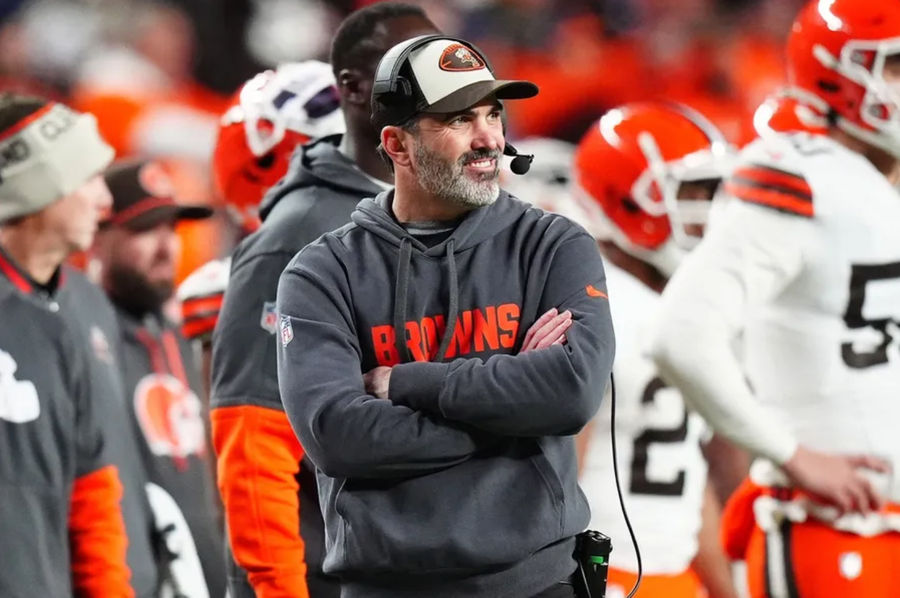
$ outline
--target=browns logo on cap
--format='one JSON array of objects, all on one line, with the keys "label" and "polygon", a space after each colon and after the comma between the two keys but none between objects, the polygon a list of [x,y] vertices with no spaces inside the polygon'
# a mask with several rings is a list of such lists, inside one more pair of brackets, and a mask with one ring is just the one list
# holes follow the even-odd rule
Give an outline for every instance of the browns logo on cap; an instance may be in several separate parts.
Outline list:
[{"label": "browns logo on cap", "polygon": [[174,187],[168,175],[160,164],[156,162],[150,161],[139,166],[138,173],[138,178],[141,185],[148,194],[155,197],[173,197],[175,193]]},{"label": "browns logo on cap", "polygon": [[485,68],[484,62],[469,48],[461,44],[457,43],[449,46],[442,53],[439,61],[439,65],[442,70],[454,72],[465,71],[472,71]]},{"label": "browns logo on cap", "polygon": [[135,231],[147,230],[163,222],[174,222],[180,220],[196,220],[210,217],[214,212],[208,206],[196,204],[181,204],[176,202],[174,185],[161,164],[151,160],[119,161],[107,170],[104,177],[113,199],[112,209],[108,218],[101,222],[101,227],[122,226]]},{"label": "browns logo on cap", "polygon": [[[435,35],[420,37],[420,43],[409,50],[403,65],[391,72],[402,73],[402,77],[414,83],[410,88],[412,97],[405,97],[394,90],[373,88],[372,103],[372,121],[378,129],[386,125],[400,125],[416,115],[425,113],[446,114],[465,110],[490,97],[500,100],[514,100],[532,97],[538,93],[538,87],[530,81],[496,79],[487,58],[474,45],[463,40]],[[391,49],[382,60],[393,60]],[[398,44],[395,48],[409,44],[414,39]],[[379,72],[385,65],[379,64]]]}]

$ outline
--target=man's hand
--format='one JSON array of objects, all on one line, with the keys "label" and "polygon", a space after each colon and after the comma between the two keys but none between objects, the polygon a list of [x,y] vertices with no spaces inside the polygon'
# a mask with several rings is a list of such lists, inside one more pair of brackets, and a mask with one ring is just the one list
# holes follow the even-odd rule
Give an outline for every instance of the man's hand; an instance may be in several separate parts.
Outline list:
[{"label": "man's hand", "polygon": [[800,446],[792,457],[783,465],[783,469],[797,486],[829,504],[838,508],[842,513],[855,512],[866,514],[883,506],[884,500],[873,488],[868,479],[857,470],[864,468],[888,474],[891,465],[882,459],[866,455],[831,455],[810,450]]},{"label": "man's hand", "polygon": [[392,368],[385,366],[378,366],[363,375],[365,389],[367,393],[381,399],[387,399],[388,395],[390,376]]},{"label": "man's hand", "polygon": [[565,333],[572,323],[572,314],[567,310],[561,313],[555,308],[551,308],[536,321],[527,331],[520,353],[524,353],[531,350],[544,348],[556,344],[561,344],[566,341]]}]

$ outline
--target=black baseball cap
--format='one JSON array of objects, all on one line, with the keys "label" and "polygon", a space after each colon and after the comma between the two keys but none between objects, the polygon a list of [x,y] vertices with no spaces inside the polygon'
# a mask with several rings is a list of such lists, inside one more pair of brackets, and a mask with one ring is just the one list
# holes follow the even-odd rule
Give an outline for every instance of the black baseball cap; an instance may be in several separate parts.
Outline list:
[{"label": "black baseball cap", "polygon": [[113,199],[112,211],[100,226],[121,226],[136,231],[147,230],[165,221],[194,220],[204,219],[213,215],[213,209],[203,205],[187,205],[176,202],[174,188],[170,178],[160,163],[150,160],[117,162],[106,171],[104,177]]}]

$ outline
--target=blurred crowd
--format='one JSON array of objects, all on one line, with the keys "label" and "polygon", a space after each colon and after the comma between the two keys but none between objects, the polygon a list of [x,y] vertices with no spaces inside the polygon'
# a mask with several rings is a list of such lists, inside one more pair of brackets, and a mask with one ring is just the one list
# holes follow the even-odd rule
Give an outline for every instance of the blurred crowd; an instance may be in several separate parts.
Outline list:
[{"label": "blurred crowd", "polygon": [[[900,202],[900,6],[880,0],[313,0],[0,0],[0,421],[0,535],[32,540],[0,575],[0,596],[71,595],[153,598],[275,598],[496,596],[492,583],[514,596],[553,582],[531,598],[590,596],[588,574],[609,570],[609,597],[688,598],[894,596],[900,525],[897,442],[900,284]],[[615,554],[585,549],[586,517],[615,543]],[[56,522],[56,533],[42,533],[22,512]],[[519,284],[523,305],[506,300]],[[41,574],[56,592],[32,583]]]},{"label": "blurred crowd", "polygon": [[[224,0],[220,1],[84,0],[6,0],[0,7],[0,89],[29,92],[64,101],[98,116],[101,133],[114,147],[118,157],[139,156],[163,159],[182,199],[219,206],[209,173],[218,120],[238,86],[260,70],[285,62],[315,58],[327,61],[331,36],[343,17],[367,0]],[[689,104],[710,118],[733,144],[743,145],[753,137],[751,114],[784,79],[783,43],[800,2],[792,0],[419,0],[441,31],[470,39],[491,56],[496,69],[510,77],[532,80],[546,93],[508,109],[510,138],[541,136],[576,142],[589,124],[613,106],[636,100],[663,99]],[[225,218],[181,225],[182,255],[178,280],[208,260],[229,253],[235,236]]]}]

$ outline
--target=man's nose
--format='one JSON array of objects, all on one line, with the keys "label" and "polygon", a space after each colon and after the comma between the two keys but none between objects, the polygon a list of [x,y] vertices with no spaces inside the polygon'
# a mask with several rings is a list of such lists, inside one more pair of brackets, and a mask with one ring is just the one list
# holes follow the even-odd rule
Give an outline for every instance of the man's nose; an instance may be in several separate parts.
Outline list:
[{"label": "man's nose", "polygon": [[481,149],[496,150],[503,146],[503,134],[501,128],[493,124],[484,118],[478,118],[475,122],[475,129],[472,141],[472,149]]}]

